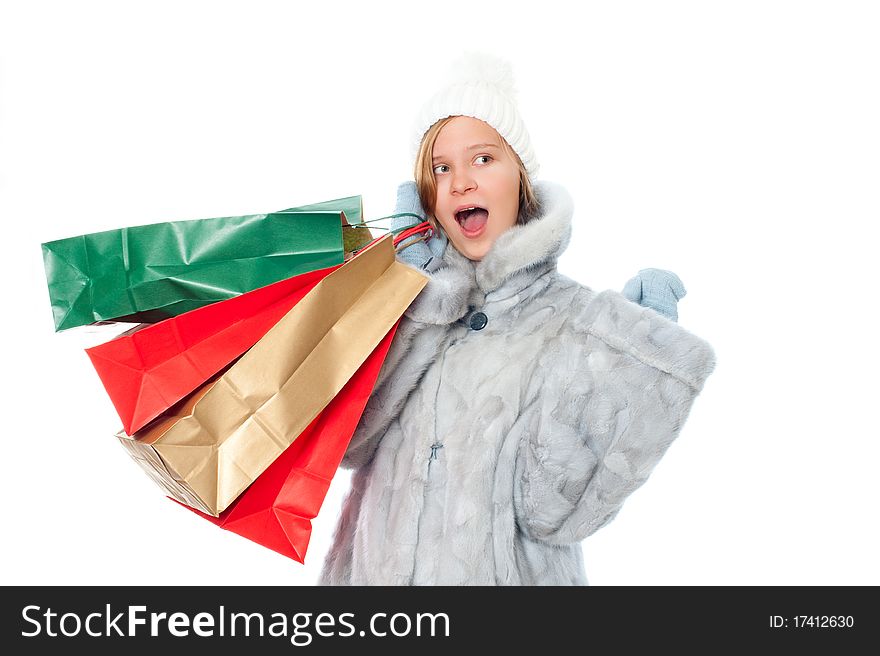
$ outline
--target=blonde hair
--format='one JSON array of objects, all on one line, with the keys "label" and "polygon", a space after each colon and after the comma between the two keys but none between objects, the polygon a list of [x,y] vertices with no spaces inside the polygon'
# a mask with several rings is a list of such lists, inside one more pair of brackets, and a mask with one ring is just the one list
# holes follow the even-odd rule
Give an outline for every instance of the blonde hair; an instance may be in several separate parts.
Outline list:
[{"label": "blonde hair", "polygon": [[[437,197],[437,186],[432,163],[433,147],[442,128],[457,116],[449,116],[434,123],[426,132],[421,141],[415,163],[414,176],[422,207],[426,213],[428,221],[436,233],[442,233],[442,227],[434,214]],[[499,135],[503,150],[518,164],[520,181],[519,190],[519,208],[516,224],[523,225],[539,214],[540,206],[525,167],[520,158],[503,137]]]}]

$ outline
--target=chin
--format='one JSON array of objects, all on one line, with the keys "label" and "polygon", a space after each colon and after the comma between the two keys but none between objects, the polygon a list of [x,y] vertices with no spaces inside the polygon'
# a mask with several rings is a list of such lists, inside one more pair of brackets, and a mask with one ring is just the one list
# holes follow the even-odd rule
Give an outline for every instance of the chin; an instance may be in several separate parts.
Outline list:
[{"label": "chin", "polygon": [[485,255],[488,249],[473,246],[469,244],[463,244],[460,246],[450,240],[450,241],[460,253],[469,259],[475,261],[481,260]]},{"label": "chin", "polygon": [[[458,226],[457,222],[454,226],[447,226],[440,223],[445,231],[450,244],[454,246],[457,251],[469,259],[475,261],[481,260],[491,248],[491,243],[487,244],[482,241],[475,241],[462,237],[460,232],[455,234],[457,238],[453,239],[449,236],[452,234],[451,230],[458,230]],[[484,239],[488,235],[482,235]]]}]

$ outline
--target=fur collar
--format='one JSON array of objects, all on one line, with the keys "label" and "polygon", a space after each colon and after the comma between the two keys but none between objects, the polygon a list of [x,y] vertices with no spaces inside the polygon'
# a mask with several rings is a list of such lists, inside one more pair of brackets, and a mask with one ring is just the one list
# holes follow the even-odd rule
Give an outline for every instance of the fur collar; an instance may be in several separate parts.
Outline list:
[{"label": "fur collar", "polygon": [[559,184],[546,181],[538,181],[533,184],[540,208],[539,215],[524,225],[515,225],[499,237],[482,261],[471,261],[450,244],[446,246],[442,259],[443,265],[431,275],[429,282],[405,313],[410,318],[421,323],[444,324],[455,322],[467,314],[470,308],[482,306],[488,293],[501,292],[507,296],[517,293],[530,284],[539,276],[556,265],[556,261],[570,242],[573,201],[567,190]]}]

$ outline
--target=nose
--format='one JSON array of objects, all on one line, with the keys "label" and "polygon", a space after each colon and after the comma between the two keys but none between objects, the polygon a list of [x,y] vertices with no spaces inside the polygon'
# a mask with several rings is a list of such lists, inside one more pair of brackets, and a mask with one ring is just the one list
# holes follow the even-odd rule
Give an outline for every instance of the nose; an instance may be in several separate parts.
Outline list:
[{"label": "nose", "polygon": [[465,168],[453,173],[451,184],[451,191],[454,193],[463,194],[476,188],[476,182],[474,178],[470,173],[468,169]]}]

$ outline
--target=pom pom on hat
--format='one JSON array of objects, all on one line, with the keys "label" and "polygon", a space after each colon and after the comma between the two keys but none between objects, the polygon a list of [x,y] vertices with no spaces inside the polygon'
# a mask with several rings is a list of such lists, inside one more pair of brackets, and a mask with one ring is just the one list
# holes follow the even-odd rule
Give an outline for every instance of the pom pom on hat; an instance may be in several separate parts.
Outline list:
[{"label": "pom pom on hat", "polygon": [[498,91],[502,92],[514,99],[516,92],[512,65],[507,61],[492,55],[475,52],[468,52],[452,64],[449,84],[482,83],[496,87]]},{"label": "pom pom on hat", "polygon": [[452,64],[445,86],[425,103],[416,120],[413,131],[412,156],[414,160],[424,135],[434,123],[449,116],[463,115],[479,119],[490,125],[502,136],[521,159],[531,179],[535,178],[539,169],[529,135],[519,114],[516,101],[517,94],[512,67],[508,61],[491,54],[469,51]]}]

